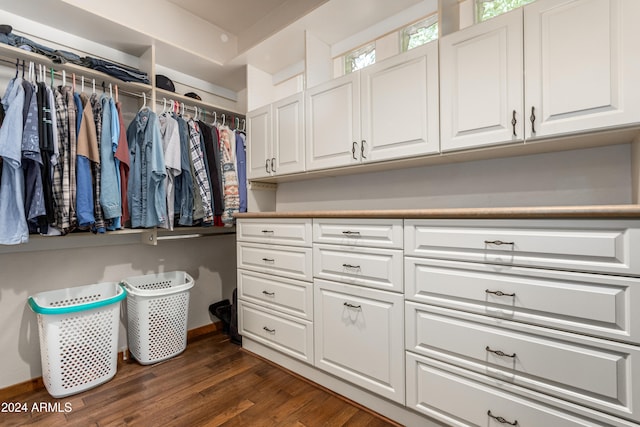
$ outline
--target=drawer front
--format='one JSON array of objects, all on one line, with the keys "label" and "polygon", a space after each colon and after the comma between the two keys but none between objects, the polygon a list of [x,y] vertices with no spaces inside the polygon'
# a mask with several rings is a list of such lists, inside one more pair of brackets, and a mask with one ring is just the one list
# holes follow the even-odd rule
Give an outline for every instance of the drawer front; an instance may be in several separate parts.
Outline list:
[{"label": "drawer front", "polygon": [[399,249],[403,249],[403,220],[389,219],[314,219],[313,224],[313,239],[315,243],[327,243],[332,244]]},{"label": "drawer front", "polygon": [[310,248],[278,246],[276,247],[268,245],[240,242],[237,247],[237,262],[238,268],[242,268],[268,274],[273,274],[296,279],[308,281],[312,281],[312,252]]},{"label": "drawer front", "polygon": [[404,404],[404,350],[402,333],[404,313],[403,296],[399,294],[324,281],[316,279],[314,290],[315,366],[394,401]]},{"label": "drawer front", "polygon": [[406,220],[405,225],[405,253],[412,256],[480,262],[493,264],[535,266],[565,270],[640,275],[640,258],[639,254],[640,236],[640,222],[581,220],[567,221],[555,220],[484,220],[470,221]]},{"label": "drawer front", "polygon": [[[433,417],[451,426],[482,426],[493,427],[513,425],[525,427],[540,427],[544,426],[563,427],[603,427],[603,423],[586,419],[553,407],[541,404],[533,400],[516,396],[463,375],[463,370],[453,368],[443,363],[407,352],[407,406],[422,413]],[[613,423],[608,425],[622,425]]]},{"label": "drawer front", "polygon": [[631,307],[640,307],[640,279],[636,278],[537,269],[420,258],[405,257],[405,280],[406,296],[409,300],[464,310],[495,317],[524,322],[633,343],[640,343],[640,329],[639,318]]},{"label": "drawer front", "polygon": [[261,343],[269,346],[290,356],[308,363],[313,363],[313,328],[311,322],[272,311],[240,300],[238,304],[238,321],[240,334]]},{"label": "drawer front", "polygon": [[456,311],[407,302],[406,342],[407,350],[441,359],[463,366],[474,365],[485,374],[619,416],[639,420],[640,416],[633,410],[640,405],[640,385],[634,384],[640,351],[636,347],[576,336],[572,342],[507,329],[508,323],[502,320],[484,318],[474,315],[467,315],[463,318],[455,317]]},{"label": "drawer front", "polygon": [[312,243],[312,232],[311,219],[301,219],[294,218],[290,219],[238,219],[236,227],[237,241],[271,244],[298,246],[303,246],[310,247]]},{"label": "drawer front", "polygon": [[313,294],[312,283],[284,278],[241,269],[237,271],[238,277],[238,295],[241,299],[288,314],[309,320],[313,320]]},{"label": "drawer front", "polygon": [[362,248],[344,246],[315,244],[313,248],[314,270],[314,277],[374,288],[398,292],[403,292],[403,253],[399,250]]}]

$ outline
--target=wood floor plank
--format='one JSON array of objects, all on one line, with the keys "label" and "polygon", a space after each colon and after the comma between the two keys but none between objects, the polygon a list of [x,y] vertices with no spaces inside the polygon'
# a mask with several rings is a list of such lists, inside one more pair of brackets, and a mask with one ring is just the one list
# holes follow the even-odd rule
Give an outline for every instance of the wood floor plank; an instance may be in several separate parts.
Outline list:
[{"label": "wood floor plank", "polygon": [[232,342],[220,330],[190,341],[185,351],[172,359],[153,365],[143,366],[132,359],[122,362],[114,379],[96,388],[62,399],[54,399],[43,389],[24,387],[13,394],[10,400],[30,405],[44,403],[68,405],[72,408],[70,412],[28,412],[20,414],[2,414],[0,425],[9,427],[18,426],[109,427],[134,426],[193,427],[234,426],[249,427],[274,426],[283,427],[349,426],[386,427],[396,425],[324,389],[243,350]]}]

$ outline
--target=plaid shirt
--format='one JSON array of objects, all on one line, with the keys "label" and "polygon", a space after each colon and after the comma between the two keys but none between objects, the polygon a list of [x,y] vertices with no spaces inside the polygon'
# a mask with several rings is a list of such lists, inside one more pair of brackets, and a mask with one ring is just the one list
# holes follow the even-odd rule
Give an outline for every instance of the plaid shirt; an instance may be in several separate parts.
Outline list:
[{"label": "plaid shirt", "polygon": [[200,141],[200,132],[197,124],[192,118],[188,122],[189,127],[190,147],[190,153],[194,169],[195,180],[201,195],[204,213],[203,222],[208,223],[213,223],[213,211],[211,203],[212,199],[211,190],[209,179],[206,169],[204,155],[201,148]]},{"label": "plaid shirt", "polygon": [[239,212],[239,205],[238,180],[235,165],[235,154],[233,150],[231,139],[235,137],[232,131],[226,126],[219,127],[220,139],[221,165],[223,182],[224,204],[224,210],[222,216],[222,220],[225,226],[231,226],[235,223],[234,214]]},{"label": "plaid shirt", "polygon": [[69,130],[68,111],[66,107],[65,98],[59,89],[55,89],[54,94],[57,125],[58,143],[58,160],[53,172],[53,193],[55,208],[55,219],[54,226],[60,230],[63,234],[69,231],[70,225],[70,188],[68,168],[70,159],[69,144]]}]

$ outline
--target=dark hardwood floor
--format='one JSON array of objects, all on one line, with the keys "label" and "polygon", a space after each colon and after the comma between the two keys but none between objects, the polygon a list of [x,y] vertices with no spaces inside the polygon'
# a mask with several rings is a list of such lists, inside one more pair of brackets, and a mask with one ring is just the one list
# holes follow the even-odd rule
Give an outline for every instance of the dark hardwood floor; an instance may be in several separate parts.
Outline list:
[{"label": "dark hardwood floor", "polygon": [[237,345],[230,343],[227,336],[217,331],[190,341],[185,352],[167,361],[155,365],[143,366],[131,360],[120,363],[115,379],[94,389],[62,399],[54,399],[43,389],[2,398],[3,409],[18,409],[14,404],[20,404],[25,413],[0,413],[0,426],[177,426],[181,427],[208,426],[362,426],[372,427],[396,425],[330,392],[242,350]]}]

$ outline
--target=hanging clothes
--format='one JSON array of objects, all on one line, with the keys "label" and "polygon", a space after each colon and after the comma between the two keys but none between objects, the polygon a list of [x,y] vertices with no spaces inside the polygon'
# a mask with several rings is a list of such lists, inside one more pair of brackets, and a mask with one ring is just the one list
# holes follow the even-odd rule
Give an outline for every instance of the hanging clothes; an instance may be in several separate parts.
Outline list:
[{"label": "hanging clothes", "polygon": [[180,137],[177,120],[166,113],[159,116],[160,130],[162,138],[165,163],[167,178],[165,181],[165,188],[167,199],[167,220],[163,227],[173,230],[174,226],[175,204],[175,182],[182,172],[181,163]]},{"label": "hanging clothes", "polygon": [[121,199],[122,215],[121,221],[123,226],[129,222],[130,218],[127,196],[128,179],[130,167],[129,150],[126,134],[126,130],[123,119],[121,103],[116,102],[116,106],[119,126],[119,135],[118,146],[114,155],[118,163],[120,188]]},{"label": "hanging clothes", "polygon": [[239,205],[238,182],[235,163],[235,137],[232,130],[224,125],[219,127],[220,141],[221,163],[224,194],[224,210],[222,216],[222,221],[226,227],[234,226],[235,221],[234,214],[239,211]]},{"label": "hanging clothes", "polygon": [[144,107],[136,116],[127,129],[127,139],[129,144],[131,167],[128,192],[132,228],[161,226],[166,219],[166,195],[164,185],[166,173],[162,149],[162,143],[158,118],[148,107]]},{"label": "hanging clothes", "polygon": [[211,204],[211,189],[205,163],[205,157],[202,150],[200,132],[197,124],[192,118],[188,121],[190,141],[190,153],[194,171],[195,181],[194,181],[197,186],[197,190],[200,195],[202,207],[202,221],[204,225],[213,224],[213,210]]},{"label": "hanging clothes", "polygon": [[188,127],[185,120],[175,114],[173,116],[178,123],[178,128],[180,141],[181,157],[181,173],[175,183],[175,212],[178,217],[178,224],[184,226],[189,226],[193,225],[194,215],[194,195],[192,170],[189,152],[189,142]]},{"label": "hanging clothes", "polygon": [[25,184],[25,209],[26,217],[30,232],[37,233],[40,229],[40,223],[46,228],[46,211],[44,197],[44,191],[42,181],[42,162],[41,158],[38,125],[38,111],[37,98],[34,85],[29,82],[23,81],[23,87],[25,90],[25,101],[24,103],[27,108],[22,110],[27,112],[24,122],[22,145],[22,157],[21,166],[24,174]]},{"label": "hanging clothes", "polygon": [[[92,163],[94,190],[94,213],[95,221],[94,232],[101,233],[106,233],[106,225],[100,199],[102,190],[101,179],[101,166],[99,161]],[[90,98],[90,102],[94,119],[96,131],[96,138],[98,153],[100,153],[101,147],[102,125],[102,103],[98,94],[93,93]]]},{"label": "hanging clothes", "polygon": [[0,128],[0,155],[3,161],[2,176],[0,183],[0,244],[10,245],[28,242],[28,226],[25,218],[24,203],[24,176],[21,170],[21,146],[23,127],[22,110],[24,106],[25,95],[21,79],[17,77],[10,81],[2,100],[5,113],[3,124]]},{"label": "hanging clothes", "polygon": [[246,168],[246,141],[245,136],[242,132],[236,131],[236,161],[238,184],[239,208],[239,212],[247,212],[247,191]]},{"label": "hanging clothes", "polygon": [[93,114],[93,109],[88,95],[81,93],[79,96],[82,106],[82,117],[78,133],[77,162],[77,183],[78,187],[77,198],[77,204],[78,220],[80,228],[88,228],[95,229],[95,209],[93,177],[94,164],[99,166],[100,160],[100,156],[98,146],[95,120]]},{"label": "hanging clothes", "polygon": [[75,227],[77,220],[75,208],[76,190],[76,173],[75,169],[77,144],[76,139],[76,110],[71,87],[65,86],[55,91],[56,105],[56,112],[58,127],[58,134],[59,152],[58,161],[54,169],[54,177],[53,184],[56,212],[55,225],[64,235]]},{"label": "hanging clothes", "polygon": [[118,136],[114,134],[113,114],[112,109],[116,109],[112,99],[103,94],[100,99],[102,106],[102,123],[100,153],[100,165],[101,185],[100,202],[104,215],[105,220],[112,220],[107,223],[107,230],[111,230],[115,229],[114,220],[122,216],[121,207],[121,203],[118,178],[119,171],[116,166],[114,154],[117,148]]},{"label": "hanging clothes", "polygon": [[40,159],[42,163],[42,171],[41,176],[42,180],[44,201],[46,216],[45,220],[40,222],[40,233],[45,234],[49,232],[49,225],[53,224],[54,220],[54,210],[52,188],[52,167],[51,163],[53,154],[53,130],[52,123],[50,99],[49,95],[51,91],[43,82],[37,84],[38,89],[36,94],[38,111],[38,133],[39,137]]},{"label": "hanging clothes", "polygon": [[209,169],[209,174],[213,200],[214,224],[216,224],[215,218],[220,218],[223,212],[224,204],[222,188],[222,181],[220,163],[220,154],[218,142],[218,133],[216,127],[212,128],[202,121],[198,121],[199,127],[203,135],[206,159]]}]

